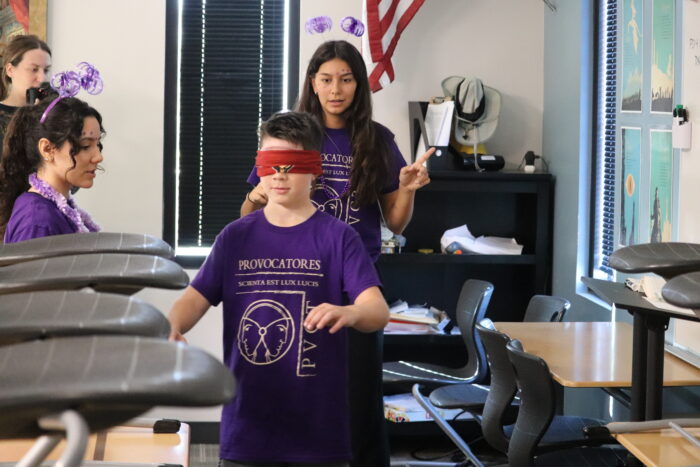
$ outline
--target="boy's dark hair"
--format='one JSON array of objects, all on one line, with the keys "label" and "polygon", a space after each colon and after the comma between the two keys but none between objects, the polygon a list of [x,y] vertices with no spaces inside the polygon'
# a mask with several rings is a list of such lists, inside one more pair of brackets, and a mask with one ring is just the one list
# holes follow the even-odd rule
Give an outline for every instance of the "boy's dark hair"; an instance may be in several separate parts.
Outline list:
[{"label": "boy's dark hair", "polygon": [[266,121],[261,124],[260,129],[260,145],[265,137],[271,137],[287,141],[292,143],[301,145],[304,150],[320,150],[323,137],[323,131],[319,123],[311,114],[305,112],[289,111],[275,113]]},{"label": "boy's dark hair", "polygon": [[8,124],[3,143],[3,157],[0,163],[0,241],[4,234],[14,203],[18,196],[29,189],[28,177],[31,173],[36,172],[43,162],[38,146],[39,139],[46,138],[58,149],[67,141],[71,146],[70,154],[73,159],[73,166],[75,166],[75,156],[80,150],[80,141],[85,117],[96,117],[103,135],[102,118],[99,112],[80,99],[74,98],[63,98],[48,113],[44,123],[40,123],[41,116],[51,102],[47,98],[37,104],[21,107],[17,110]]}]

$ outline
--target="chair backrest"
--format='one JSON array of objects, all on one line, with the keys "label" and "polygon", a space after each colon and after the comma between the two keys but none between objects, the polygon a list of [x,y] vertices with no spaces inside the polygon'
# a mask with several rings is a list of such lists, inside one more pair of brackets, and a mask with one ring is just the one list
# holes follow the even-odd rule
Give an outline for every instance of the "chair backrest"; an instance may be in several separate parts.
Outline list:
[{"label": "chair backrest", "polygon": [[564,316],[570,307],[570,303],[567,299],[560,297],[545,295],[534,295],[530,300],[526,309],[523,322],[561,322]]},{"label": "chair backrest", "polygon": [[648,243],[629,246],[618,249],[611,254],[609,260],[610,267],[618,271],[626,273],[634,273],[653,272],[667,279],[686,273],[700,270],[700,244],[672,242],[665,242],[661,243]]},{"label": "chair backrest", "polygon": [[556,405],[556,396],[553,381],[547,364],[540,358],[524,351],[519,341],[514,340],[507,344],[506,348],[515,373],[516,382],[520,391],[520,407],[517,420],[508,446],[508,463],[512,467],[534,466],[534,456],[537,446],[551,423],[555,413]]},{"label": "chair backrest", "polygon": [[4,294],[45,290],[66,290],[90,287],[97,291],[131,294],[135,293],[145,287],[153,287],[169,289],[182,289],[188,285],[189,277],[176,262],[157,256],[114,253],[112,254],[86,254],[58,257],[29,261],[0,268],[0,295]]},{"label": "chair backrest", "polygon": [[114,294],[94,293],[79,291],[43,291],[3,295],[0,301],[0,346],[8,345],[25,341],[58,337],[89,335],[124,335],[167,338],[170,330],[169,324],[163,313],[149,304],[135,297]]},{"label": "chair backrest", "polygon": [[5,244],[0,243],[0,266],[4,266],[38,259],[83,254],[108,253],[137,254],[153,255],[170,259],[174,256],[172,248],[162,240],[153,236],[144,234],[105,232],[91,232],[48,236],[15,243]]},{"label": "chair backrest", "polygon": [[475,325],[484,318],[493,292],[494,286],[490,282],[468,278],[463,285],[459,297],[456,310],[456,320],[469,357],[465,372],[470,375],[475,375],[474,382],[484,381],[488,373],[488,367],[483,346],[479,337],[476,332]]},{"label": "chair backrest", "polygon": [[482,414],[482,432],[485,440],[494,448],[506,454],[508,450],[509,438],[505,435],[504,430],[506,412],[512,402],[517,391],[517,386],[514,371],[505,346],[510,340],[508,336],[496,330],[490,319],[487,318],[476,324],[476,330],[484,346],[491,374],[490,386],[487,398]]},{"label": "chair backrest", "polygon": [[231,371],[214,357],[195,347],[160,339],[125,336],[84,336],[26,342],[0,348],[0,414],[0,439],[36,437],[46,433],[36,421],[43,416],[69,409],[79,412],[92,432],[128,421],[157,405],[178,406],[215,406],[229,401],[235,393],[235,384]]}]

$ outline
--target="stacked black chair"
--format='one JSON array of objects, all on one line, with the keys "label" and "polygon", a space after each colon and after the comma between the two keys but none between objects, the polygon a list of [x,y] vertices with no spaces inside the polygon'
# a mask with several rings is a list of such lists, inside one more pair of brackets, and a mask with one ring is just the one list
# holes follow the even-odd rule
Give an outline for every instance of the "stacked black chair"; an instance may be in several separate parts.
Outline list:
[{"label": "stacked black chair", "polygon": [[59,235],[43,237],[15,243],[0,244],[0,266],[6,266],[28,261],[53,257],[68,256],[83,254],[106,253],[137,254],[157,256],[169,259],[173,258],[173,250],[165,241],[149,235],[142,234],[103,232],[83,233]]},{"label": "stacked black chair", "polygon": [[[0,257],[9,265],[0,267],[0,293],[6,293],[0,303],[0,439],[40,437],[18,466],[26,467],[38,465],[65,434],[67,446],[57,466],[91,465],[112,466],[117,463],[82,463],[88,432],[101,430],[130,420],[157,405],[184,406],[220,405],[233,397],[234,383],[230,371],[218,361],[199,349],[165,341],[170,331],[167,321],[158,310],[136,298],[96,292],[102,290],[131,294],[147,286],[182,288],[188,284],[188,277],[179,266],[165,257],[172,257],[172,250],[162,241],[144,236],[140,245],[137,236],[116,234],[79,234],[55,237],[54,247],[23,250],[25,244],[33,242],[40,246],[51,242],[41,239],[15,244],[23,248],[3,248]],[[89,291],[70,290],[90,287]]]},{"label": "stacked black chair", "polygon": [[169,323],[163,314],[153,306],[137,298],[122,295],[77,291],[44,291],[4,295],[0,301],[0,346],[8,345],[27,341],[61,337],[72,337],[88,335],[123,335],[162,338],[167,339],[170,329]]},{"label": "stacked black chair", "polygon": [[182,268],[171,260],[173,253],[172,248],[161,240],[149,235],[101,232],[51,236],[10,244],[0,244],[0,295],[43,290],[65,290],[89,287],[97,291],[132,294],[146,287],[173,289],[184,288],[190,281]]},{"label": "stacked black chair", "polygon": [[489,282],[472,279],[468,279],[464,283],[459,296],[455,313],[457,324],[463,340],[468,361],[463,367],[453,368],[429,363],[404,361],[388,362],[383,365],[383,384],[385,388],[408,391],[414,383],[418,383],[433,387],[445,384],[464,383],[479,383],[485,380],[488,374],[488,369],[482,345],[475,331],[474,325],[485,316],[493,290],[493,285]]},{"label": "stacked black chair", "polygon": [[105,429],[127,421],[158,405],[181,406],[205,406],[222,404],[234,396],[234,384],[231,372],[217,360],[196,348],[159,339],[127,336],[87,336],[21,343],[0,348],[0,439],[39,437],[38,441],[19,465],[33,466],[39,464],[66,433],[67,447],[59,463],[68,467],[80,465],[84,456],[88,433]]}]

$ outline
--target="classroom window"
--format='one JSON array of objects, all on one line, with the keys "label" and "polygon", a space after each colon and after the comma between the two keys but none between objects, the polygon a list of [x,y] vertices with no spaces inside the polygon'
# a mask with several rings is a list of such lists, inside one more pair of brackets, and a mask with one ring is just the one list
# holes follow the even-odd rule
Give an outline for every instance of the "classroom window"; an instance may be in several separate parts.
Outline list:
[{"label": "classroom window", "polygon": [[197,267],[208,252],[216,236],[224,226],[239,217],[239,208],[249,187],[246,179],[252,168],[258,143],[257,130],[259,124],[275,112],[290,107],[296,96],[298,77],[298,2],[286,0],[169,0],[166,4],[166,56],[164,190],[164,239],[174,246],[178,261],[186,266]]},{"label": "classroom window", "polygon": [[673,105],[679,101],[681,61],[679,45],[682,1],[677,0],[601,0],[598,5],[597,32],[596,86],[597,90],[593,181],[593,207],[591,276],[610,279],[614,274],[608,263],[608,257],[615,250],[624,246],[649,242],[670,241],[677,237],[678,151],[671,148],[671,131]]}]

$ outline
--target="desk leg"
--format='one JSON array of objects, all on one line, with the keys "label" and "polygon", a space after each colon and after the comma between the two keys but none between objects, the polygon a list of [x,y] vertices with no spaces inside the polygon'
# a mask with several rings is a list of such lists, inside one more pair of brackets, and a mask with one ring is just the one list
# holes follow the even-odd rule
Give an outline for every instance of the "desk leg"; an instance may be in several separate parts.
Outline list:
[{"label": "desk leg", "polygon": [[647,372],[646,391],[647,401],[645,416],[647,420],[657,420],[662,418],[663,375],[664,361],[664,336],[670,319],[661,317],[647,317],[648,340],[647,355]]},{"label": "desk leg", "polygon": [[633,343],[632,366],[632,377],[630,417],[630,421],[644,421],[646,404],[647,350],[647,319],[644,313],[633,313]]}]

